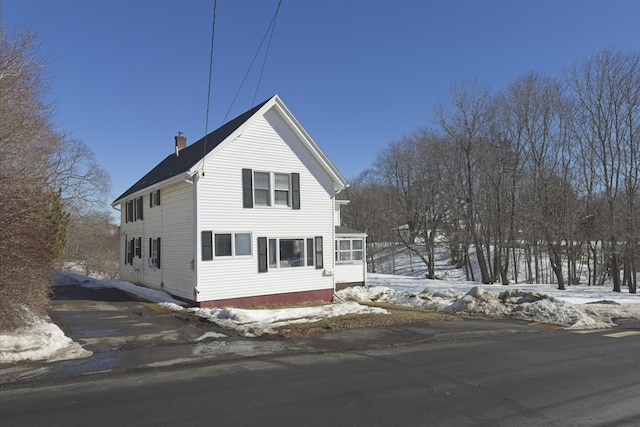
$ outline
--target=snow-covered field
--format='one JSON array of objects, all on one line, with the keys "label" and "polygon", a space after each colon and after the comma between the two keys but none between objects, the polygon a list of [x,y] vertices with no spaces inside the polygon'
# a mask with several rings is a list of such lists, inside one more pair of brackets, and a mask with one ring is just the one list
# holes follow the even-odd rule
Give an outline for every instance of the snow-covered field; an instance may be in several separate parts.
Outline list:
[{"label": "snow-covered field", "polygon": [[[556,324],[569,329],[592,329],[613,327],[617,318],[640,318],[640,295],[612,292],[610,286],[591,287],[578,285],[570,286],[564,291],[558,291],[554,285],[481,285],[463,280],[460,273],[453,270],[443,270],[440,275],[444,280],[431,280],[406,276],[370,274],[367,287],[348,288],[338,292],[335,303],[317,307],[259,310],[232,308],[185,308],[182,303],[163,292],[137,286],[127,282],[95,279],[63,272],[59,283],[74,283],[90,287],[114,287],[174,310],[188,310],[224,327],[235,329],[250,337],[272,332],[274,328],[293,323],[315,322],[325,317],[358,314],[385,315],[387,310],[362,305],[358,302],[383,302],[438,310],[453,313],[459,312],[511,317],[536,322]],[[10,363],[25,360],[44,360],[51,361],[85,357],[91,354],[72,341],[55,325],[45,320],[35,321],[31,327],[10,335],[0,335],[0,363]]]}]

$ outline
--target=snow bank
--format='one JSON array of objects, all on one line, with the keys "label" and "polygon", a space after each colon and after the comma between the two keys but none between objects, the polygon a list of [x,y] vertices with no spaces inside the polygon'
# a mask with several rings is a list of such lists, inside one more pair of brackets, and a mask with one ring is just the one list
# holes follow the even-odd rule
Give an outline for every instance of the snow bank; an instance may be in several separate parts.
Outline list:
[{"label": "snow bank", "polygon": [[55,361],[82,358],[91,356],[92,352],[84,349],[78,344],[69,339],[57,325],[46,322],[39,322],[29,327],[23,329],[11,334],[4,334],[0,335],[0,364],[11,363],[28,360],[33,361],[42,360]]},{"label": "snow bank", "polygon": [[315,307],[294,308],[269,310],[265,309],[257,309],[253,310],[234,308],[183,308],[173,303],[160,303],[164,307],[178,311],[186,311],[207,319],[223,327],[236,330],[248,337],[254,337],[269,333],[275,333],[275,328],[291,324],[310,323],[319,321],[326,318],[352,314],[388,314],[385,309],[364,306],[353,302],[341,304],[331,304]]}]

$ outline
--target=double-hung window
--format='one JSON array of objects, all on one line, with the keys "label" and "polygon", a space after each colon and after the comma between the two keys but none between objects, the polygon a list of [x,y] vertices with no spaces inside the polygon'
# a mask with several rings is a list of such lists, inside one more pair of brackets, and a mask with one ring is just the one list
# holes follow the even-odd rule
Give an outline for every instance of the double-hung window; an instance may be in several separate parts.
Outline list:
[{"label": "double-hung window", "polygon": [[254,198],[256,206],[271,206],[271,196],[270,175],[269,173],[261,172],[254,172]]},{"label": "double-hung window", "polygon": [[276,205],[286,206],[290,206],[290,201],[289,197],[290,193],[290,178],[289,174],[283,174],[275,173],[274,176],[274,199]]},{"label": "double-hung window", "polygon": [[299,173],[279,173],[263,171],[254,171],[250,169],[242,169],[243,208],[266,207],[289,207],[294,210],[300,210],[300,177]]},{"label": "double-hung window", "polygon": [[155,239],[149,238],[149,266],[154,267],[160,268],[160,245],[161,239],[159,238]]}]

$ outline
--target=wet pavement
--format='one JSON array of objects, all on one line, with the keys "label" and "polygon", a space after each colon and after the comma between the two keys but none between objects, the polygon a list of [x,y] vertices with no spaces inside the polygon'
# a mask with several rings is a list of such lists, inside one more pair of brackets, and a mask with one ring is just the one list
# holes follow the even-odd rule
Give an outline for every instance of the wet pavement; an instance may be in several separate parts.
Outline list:
[{"label": "wet pavement", "polygon": [[188,363],[195,363],[287,353],[335,353],[448,341],[459,341],[517,334],[543,332],[541,328],[524,322],[475,320],[410,324],[332,332],[303,339],[285,340],[244,337],[191,314],[169,310],[155,303],[144,302],[118,289],[82,287],[80,283],[55,286],[50,319],[70,338],[92,353],[91,357],[55,362],[30,362],[0,366],[0,385],[5,386],[23,381],[62,378],[93,373],[162,367]]}]

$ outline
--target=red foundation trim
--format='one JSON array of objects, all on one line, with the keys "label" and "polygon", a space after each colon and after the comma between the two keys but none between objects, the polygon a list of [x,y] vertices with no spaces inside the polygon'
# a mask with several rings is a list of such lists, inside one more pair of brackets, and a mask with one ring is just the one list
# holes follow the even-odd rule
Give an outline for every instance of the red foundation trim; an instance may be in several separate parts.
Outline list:
[{"label": "red foundation trim", "polygon": [[322,301],[331,302],[333,295],[333,289],[328,289],[324,290],[319,290],[300,292],[268,295],[218,300],[213,300],[203,301],[196,303],[199,307],[207,308],[210,307],[241,307],[255,305],[271,305],[299,303],[313,301]]}]

